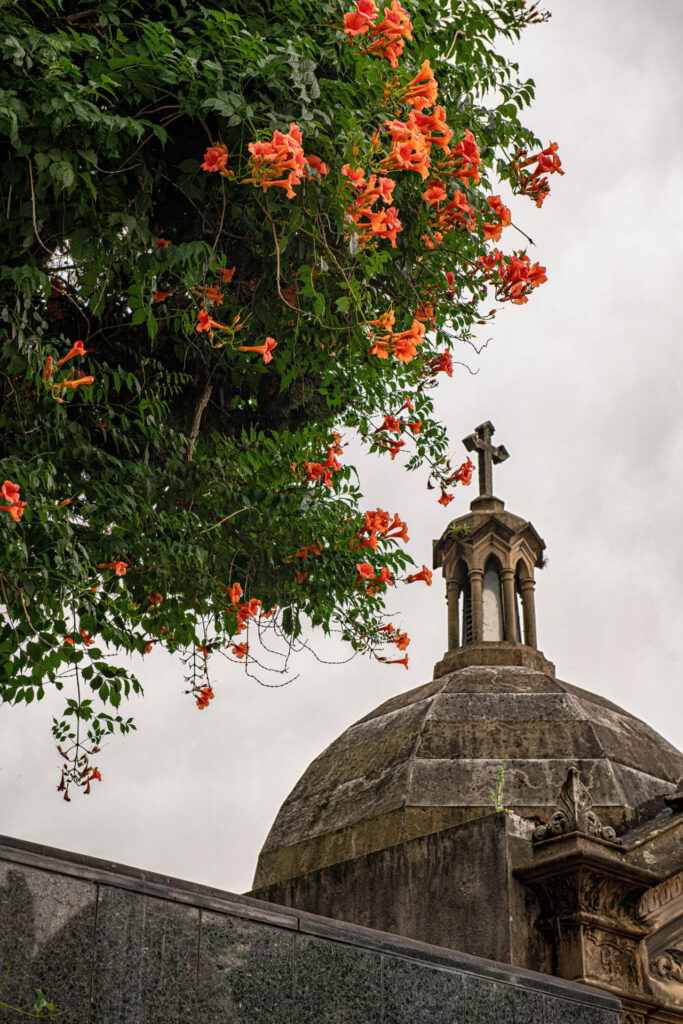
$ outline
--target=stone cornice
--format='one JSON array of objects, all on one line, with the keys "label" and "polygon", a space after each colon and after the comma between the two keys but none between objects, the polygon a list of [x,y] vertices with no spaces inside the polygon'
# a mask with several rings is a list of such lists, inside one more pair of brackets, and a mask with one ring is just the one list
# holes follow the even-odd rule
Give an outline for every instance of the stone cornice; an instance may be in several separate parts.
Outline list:
[{"label": "stone cornice", "polygon": [[544,881],[578,869],[584,869],[607,875],[636,889],[657,886],[662,878],[655,872],[629,863],[623,850],[612,843],[595,836],[590,836],[583,833],[574,832],[550,838],[534,847],[534,862],[531,866],[517,869],[514,875],[527,884]]}]

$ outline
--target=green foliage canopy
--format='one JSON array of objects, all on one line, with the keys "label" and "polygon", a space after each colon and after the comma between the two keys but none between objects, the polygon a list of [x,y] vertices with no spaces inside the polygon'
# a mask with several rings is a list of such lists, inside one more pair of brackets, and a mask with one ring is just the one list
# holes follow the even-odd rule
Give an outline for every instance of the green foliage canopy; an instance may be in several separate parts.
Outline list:
[{"label": "green foliage canopy", "polygon": [[[155,0],[1,0],[0,5],[0,203],[5,216],[0,279],[0,478],[18,484],[25,507],[15,522],[5,508],[0,525],[0,700],[9,704],[43,698],[46,686],[69,687],[65,715],[54,726],[68,781],[87,787],[95,775],[90,759],[106,733],[131,727],[119,704],[140,683],[110,652],[144,653],[154,643],[185,653],[193,693],[207,704],[206,655],[219,648],[235,662],[249,630],[266,631],[287,650],[301,635],[303,621],[340,633],[356,650],[375,650],[392,635],[381,625],[388,580],[359,580],[359,561],[401,577],[412,563],[398,536],[374,535],[377,549],[358,543],[371,540],[353,467],[345,463],[333,431],[357,436],[384,458],[404,439],[407,468],[423,468],[445,490],[455,482],[443,427],[434,419],[431,392],[454,347],[467,341],[490,298],[526,300],[512,288],[512,255],[491,258],[490,195],[502,180],[530,196],[539,179],[524,170],[526,152],[539,143],[519,119],[534,89],[495,48],[543,17],[520,0],[405,0],[413,31],[396,68],[371,49],[372,28],[349,45],[343,18],[353,7],[335,0]],[[463,161],[433,173],[448,152],[433,146],[431,177],[392,166],[392,122],[412,115],[405,88],[430,60],[455,146],[471,131],[480,156],[479,177],[456,174]],[[325,162],[298,182],[292,198],[281,186],[259,187],[248,145],[293,125],[301,130],[304,151]],[[365,236],[352,215],[359,193],[343,166],[391,178],[401,229],[394,239]],[[397,333],[428,325],[414,358],[405,361],[372,353],[378,320],[392,309]],[[434,180],[469,213],[438,234],[440,206],[422,198]],[[227,590],[236,582],[272,616],[241,619]],[[226,148],[225,175],[201,170],[206,149]],[[268,336],[278,342],[268,363],[257,350]],[[224,326],[197,331],[201,311]],[[58,365],[80,340],[85,352]]]}]

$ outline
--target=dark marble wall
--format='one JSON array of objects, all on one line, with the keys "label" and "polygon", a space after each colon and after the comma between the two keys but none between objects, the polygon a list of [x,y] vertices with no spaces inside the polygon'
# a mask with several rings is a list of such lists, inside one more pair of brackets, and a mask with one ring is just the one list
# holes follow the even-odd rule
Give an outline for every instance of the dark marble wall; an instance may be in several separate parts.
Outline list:
[{"label": "dark marble wall", "polygon": [[[66,1024],[520,1024],[617,1024],[619,1002],[607,993],[432,946],[132,869],[0,837],[0,978],[9,970],[0,1000],[20,1006],[32,1001],[37,986],[64,1011]],[[0,1024],[19,1024],[23,1017],[0,1007]]]}]

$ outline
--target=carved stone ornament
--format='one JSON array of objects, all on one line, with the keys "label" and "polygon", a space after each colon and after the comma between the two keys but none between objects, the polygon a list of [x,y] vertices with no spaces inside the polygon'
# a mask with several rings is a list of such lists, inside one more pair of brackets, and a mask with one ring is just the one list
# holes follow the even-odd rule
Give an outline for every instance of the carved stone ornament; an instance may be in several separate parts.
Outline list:
[{"label": "carved stone ornament", "polygon": [[608,982],[622,989],[638,990],[640,987],[641,973],[638,960],[637,943],[632,937],[610,932],[600,928],[588,927],[585,931],[585,968],[587,976],[596,981]]},{"label": "carved stone ornament", "polygon": [[683,870],[682,870],[645,892],[639,901],[637,913],[639,918],[647,923],[650,928],[658,928],[672,920],[677,918],[683,908]]},{"label": "carved stone ornament", "polygon": [[673,948],[663,949],[655,958],[654,961],[650,966],[650,973],[667,981],[673,981],[683,984],[683,951]]},{"label": "carved stone ornament", "polygon": [[578,769],[572,766],[558,796],[558,810],[552,815],[547,823],[536,827],[533,834],[533,840],[537,842],[573,832],[579,832],[617,843],[615,830],[610,826],[603,826],[593,808],[589,791],[580,779]]}]

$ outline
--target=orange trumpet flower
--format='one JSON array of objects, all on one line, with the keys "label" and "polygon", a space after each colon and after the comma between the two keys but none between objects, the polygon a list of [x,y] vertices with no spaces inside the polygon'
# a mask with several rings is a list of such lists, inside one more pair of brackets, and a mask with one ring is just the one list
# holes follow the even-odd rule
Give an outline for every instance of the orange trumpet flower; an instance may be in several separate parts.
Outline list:
[{"label": "orange trumpet flower", "polygon": [[56,362],[56,366],[60,366],[73,357],[86,355],[88,350],[84,349],[82,340],[77,340],[67,354]]},{"label": "orange trumpet flower", "polygon": [[211,686],[204,686],[198,691],[196,699],[197,707],[201,710],[205,709],[209,704],[210,701],[215,697]]},{"label": "orange trumpet flower", "polygon": [[237,351],[250,352],[256,352],[262,355],[264,364],[266,364],[272,361],[272,352],[277,345],[277,342],[271,337],[267,337],[265,342],[263,345],[255,346],[239,346]]},{"label": "orange trumpet flower", "polygon": [[227,148],[224,144],[216,143],[206,149],[204,156],[204,161],[201,165],[201,169],[210,172],[218,172],[227,177],[226,168],[229,155]]},{"label": "orange trumpet flower", "polygon": [[116,575],[121,577],[125,575],[127,570],[127,566],[125,562],[121,561],[113,561],[115,562],[103,563],[99,563],[96,568],[111,568],[115,570]]},{"label": "orange trumpet flower", "polygon": [[420,70],[416,76],[400,94],[403,100],[420,111],[426,106],[430,106],[436,102],[438,91],[438,85],[430,65],[430,60],[425,60],[422,65]]},{"label": "orange trumpet flower", "polygon": [[411,583],[419,581],[424,581],[430,587],[432,583],[432,572],[424,564],[422,569],[416,573],[408,576],[406,582]]}]

